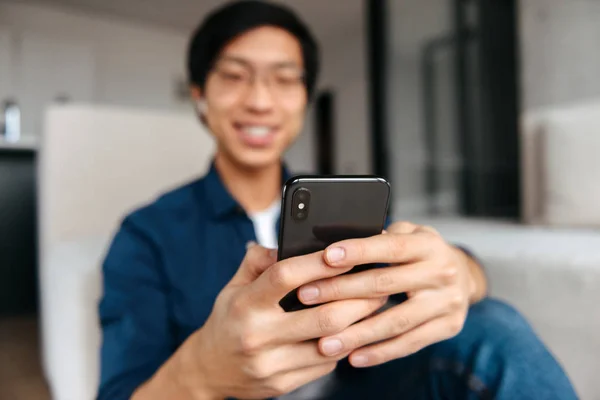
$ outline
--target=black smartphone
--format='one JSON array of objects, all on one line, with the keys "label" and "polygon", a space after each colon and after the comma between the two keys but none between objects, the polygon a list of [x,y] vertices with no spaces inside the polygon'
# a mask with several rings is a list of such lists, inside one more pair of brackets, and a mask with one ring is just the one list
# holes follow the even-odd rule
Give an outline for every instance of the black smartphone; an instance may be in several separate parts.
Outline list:
[{"label": "black smartphone", "polygon": [[[373,176],[311,176],[305,175],[291,178],[284,185],[282,197],[281,215],[278,244],[278,259],[281,260],[322,250],[331,244],[345,239],[370,237],[381,233],[384,227],[390,198],[390,185],[384,178]],[[280,306],[286,311],[295,311],[309,307],[300,302],[294,289],[280,301]],[[372,265],[361,265],[353,268],[348,274],[374,267]]]}]

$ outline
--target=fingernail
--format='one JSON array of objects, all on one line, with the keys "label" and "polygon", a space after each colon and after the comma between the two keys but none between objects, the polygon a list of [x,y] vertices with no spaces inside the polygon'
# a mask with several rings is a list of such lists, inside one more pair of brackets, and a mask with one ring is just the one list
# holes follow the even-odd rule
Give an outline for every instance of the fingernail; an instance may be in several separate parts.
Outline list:
[{"label": "fingernail", "polygon": [[341,340],[334,338],[332,339],[328,339],[324,341],[322,345],[322,349],[325,354],[329,356],[332,356],[338,353],[342,350],[343,345],[341,341]]},{"label": "fingernail", "polygon": [[359,367],[366,366],[368,362],[368,357],[365,355],[357,355],[351,358],[351,364],[354,366]]},{"label": "fingernail", "polygon": [[301,300],[308,301],[312,301],[318,298],[318,297],[320,293],[319,289],[315,286],[310,285],[308,286],[302,287],[299,292],[299,294],[301,298]]},{"label": "fingernail", "polygon": [[345,256],[345,251],[343,248],[339,247],[334,247],[327,250],[327,260],[332,263],[335,263],[343,260]]},{"label": "fingernail", "polygon": [[246,248],[247,250],[256,245],[257,243],[254,241],[248,241],[246,244]]}]

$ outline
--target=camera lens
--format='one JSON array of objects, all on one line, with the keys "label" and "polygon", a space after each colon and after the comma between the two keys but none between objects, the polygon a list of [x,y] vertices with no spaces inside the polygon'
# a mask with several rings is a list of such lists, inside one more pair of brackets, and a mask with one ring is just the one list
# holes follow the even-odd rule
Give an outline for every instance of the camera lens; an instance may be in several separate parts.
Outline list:
[{"label": "camera lens", "polygon": [[299,212],[296,214],[297,218],[298,219],[300,219],[301,220],[306,218],[306,214],[303,212]]},{"label": "camera lens", "polygon": [[298,190],[297,195],[297,199],[301,202],[306,202],[309,196],[308,191],[304,190]]}]

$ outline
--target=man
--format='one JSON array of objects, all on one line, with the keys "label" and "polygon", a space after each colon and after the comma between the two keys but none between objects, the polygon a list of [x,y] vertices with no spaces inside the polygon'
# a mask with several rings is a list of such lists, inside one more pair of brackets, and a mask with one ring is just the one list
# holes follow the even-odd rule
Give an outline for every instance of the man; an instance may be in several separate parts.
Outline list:
[{"label": "man", "polygon": [[[434,229],[406,223],[391,224],[381,236],[332,244],[326,251],[277,262],[271,247],[275,247],[281,185],[287,174],[280,157],[301,131],[306,106],[315,86],[319,60],[316,42],[302,22],[288,9],[254,0],[229,4],[209,15],[192,38],[188,64],[193,96],[201,119],[216,140],[217,151],[207,176],[171,192],[125,218],[104,262],[104,295],[99,309],[103,335],[100,400],[143,399],[304,398],[360,399],[365,398],[435,398],[569,399],[576,398],[566,375],[520,315],[507,305],[485,298],[487,284],[479,264],[464,252],[446,243]],[[299,287],[302,302],[320,306],[286,314],[277,303],[289,291]],[[390,264],[380,269],[341,276],[355,265],[372,262]],[[390,298],[404,295],[404,301],[392,302]]]}]

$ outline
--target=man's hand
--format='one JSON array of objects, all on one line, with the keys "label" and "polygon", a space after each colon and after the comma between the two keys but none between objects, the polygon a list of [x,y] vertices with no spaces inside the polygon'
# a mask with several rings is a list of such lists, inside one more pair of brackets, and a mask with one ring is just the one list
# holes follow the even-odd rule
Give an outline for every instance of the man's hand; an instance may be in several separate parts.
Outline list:
[{"label": "man's hand", "polygon": [[372,296],[368,299],[347,299],[309,309],[287,313],[282,310],[278,303],[290,291],[306,283],[331,277],[349,271],[351,267],[331,267],[325,263],[322,252],[276,262],[275,252],[256,245],[251,247],[237,273],[218,296],[212,312],[205,325],[188,339],[177,352],[180,378],[193,394],[192,398],[263,398],[279,396],[331,372],[336,367],[337,361],[347,356],[350,351],[343,351],[334,356],[324,356],[319,351],[316,338],[337,334],[382,307],[387,300],[387,296]]},{"label": "man's hand", "polygon": [[412,354],[429,345],[455,336],[461,331],[470,305],[484,296],[486,289],[485,279],[478,265],[462,251],[446,243],[434,228],[402,222],[391,225],[387,232],[371,238],[347,240],[335,244],[326,249],[325,259],[330,266],[346,270],[350,267],[370,263],[386,263],[390,266],[325,279],[305,285],[299,291],[300,300],[306,304],[317,304],[346,299],[375,298],[406,292],[408,300],[360,322],[337,334],[320,339],[319,344],[321,353],[335,357],[350,353],[350,363],[357,367],[372,366]]}]

